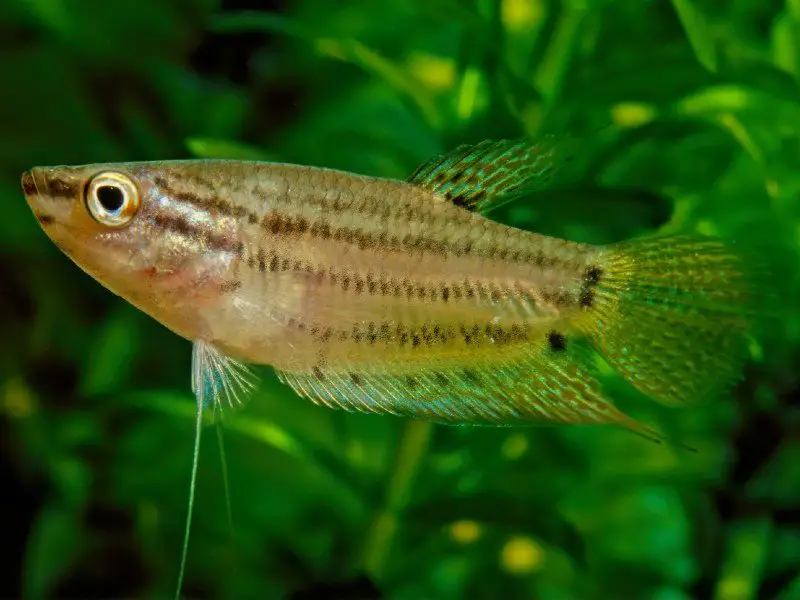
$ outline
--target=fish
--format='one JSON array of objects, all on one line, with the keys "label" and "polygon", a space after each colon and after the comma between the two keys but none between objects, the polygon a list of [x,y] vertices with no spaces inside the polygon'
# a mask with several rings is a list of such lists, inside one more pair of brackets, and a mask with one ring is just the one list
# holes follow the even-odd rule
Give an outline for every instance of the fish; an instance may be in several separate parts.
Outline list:
[{"label": "fish", "polygon": [[632,387],[662,403],[678,406],[716,393],[737,379],[762,288],[747,255],[728,241],[695,233],[650,235],[602,246],[553,238],[491,220],[491,211],[511,200],[546,189],[564,163],[567,145],[558,135],[539,139],[493,140],[462,146],[425,162],[404,181],[294,164],[209,159],[37,167],[23,173],[21,188],[43,231],[66,255],[95,280],[193,344],[192,387],[201,405],[242,402],[255,388],[248,365],[269,365],[298,395],[332,409],[408,417],[455,425],[616,424],[656,439],[660,434],[619,410],[603,387],[596,363],[602,359]]},{"label": "fish", "polygon": [[489,141],[461,146],[420,166],[405,182],[299,165],[222,160],[169,161],[33,168],[22,175],[22,187],[32,211],[51,240],[91,277],[196,346],[193,384],[196,390],[220,390],[234,403],[252,389],[245,364],[269,365],[300,395],[331,408],[414,417],[449,423],[504,424],[539,421],[559,423],[616,423],[636,428],[637,424],[614,407],[591,370],[584,341],[634,387],[657,400],[675,405],[706,396],[735,375],[742,337],[750,325],[746,312],[760,292],[744,258],[720,239],[695,235],[656,235],[598,247],[549,237],[492,221],[485,213],[517,196],[544,187],[565,153],[558,139]]}]

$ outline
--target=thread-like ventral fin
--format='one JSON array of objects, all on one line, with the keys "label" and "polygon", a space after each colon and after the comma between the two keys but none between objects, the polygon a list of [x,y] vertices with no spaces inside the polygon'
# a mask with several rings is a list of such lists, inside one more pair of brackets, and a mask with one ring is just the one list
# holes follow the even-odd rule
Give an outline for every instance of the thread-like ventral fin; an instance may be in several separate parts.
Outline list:
[{"label": "thread-like ventral fin", "polygon": [[221,353],[214,347],[208,343],[198,339],[193,345],[192,364],[192,391],[203,408],[213,407],[221,409],[226,405],[231,408],[236,408],[243,405],[255,389],[256,385],[256,377],[246,365]]},{"label": "thread-like ventral fin", "polygon": [[202,340],[196,340],[193,345],[191,385],[197,404],[194,446],[185,527],[175,596],[176,600],[181,598],[190,537],[198,471],[201,436],[204,409],[212,406],[215,412],[221,457],[223,461],[223,479],[229,527],[231,527],[231,520],[228,483],[219,417],[221,413],[216,410],[223,408],[223,400],[230,407],[237,407],[243,404],[255,388],[255,377],[245,365],[221,353],[210,344]]},{"label": "thread-like ventral fin", "polygon": [[474,212],[486,213],[524,193],[545,189],[554,175],[576,152],[578,144],[572,137],[545,136],[538,140],[526,139],[493,141],[487,140],[474,145],[462,145],[443,155],[435,157],[423,164],[409,177],[408,181],[445,196],[455,204]]}]

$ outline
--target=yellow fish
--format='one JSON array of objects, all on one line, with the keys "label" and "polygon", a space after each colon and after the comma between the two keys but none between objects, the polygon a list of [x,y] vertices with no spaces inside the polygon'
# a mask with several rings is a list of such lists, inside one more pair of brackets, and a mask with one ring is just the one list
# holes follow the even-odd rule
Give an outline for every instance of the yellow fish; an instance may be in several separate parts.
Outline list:
[{"label": "yellow fish", "polygon": [[501,141],[461,147],[420,167],[407,182],[368,177],[326,169],[283,164],[213,160],[110,164],[32,169],[21,178],[26,198],[46,233],[75,262],[98,281],[198,347],[195,383],[199,390],[213,388],[233,400],[247,379],[241,363],[270,364],[298,393],[330,407],[405,415],[455,423],[511,423],[525,421],[636,424],[613,407],[580,357],[576,342],[584,337],[630,384],[660,400],[672,403],[694,399],[732,378],[736,371],[734,350],[749,323],[744,315],[758,292],[743,261],[716,238],[658,236],[600,248],[552,238],[493,222],[480,213],[541,184],[559,156],[559,144],[547,138],[543,142]]},{"label": "yellow fish", "polygon": [[634,387],[665,403],[680,403],[702,397],[735,378],[751,310],[760,292],[746,261],[718,239],[695,236],[657,236],[600,247],[551,238],[494,222],[483,214],[514,197],[542,187],[564,156],[560,139],[490,141],[460,147],[423,165],[406,181],[362,176],[328,169],[283,164],[216,160],[126,163],[32,169],[21,177],[25,196],[47,235],[86,273],[195,345],[192,384],[201,402],[238,401],[254,387],[244,363],[273,365],[280,377],[299,394],[328,407],[408,416],[448,423],[616,423],[652,436],[648,428],[620,412],[604,393],[585,352],[592,347]]}]

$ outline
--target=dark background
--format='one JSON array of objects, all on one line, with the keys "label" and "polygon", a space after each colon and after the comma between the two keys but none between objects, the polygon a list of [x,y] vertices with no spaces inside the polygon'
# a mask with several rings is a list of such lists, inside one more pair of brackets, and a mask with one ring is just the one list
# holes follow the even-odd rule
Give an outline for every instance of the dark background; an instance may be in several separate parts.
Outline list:
[{"label": "dark background", "polygon": [[0,598],[146,598],[170,596],[175,585],[189,474],[194,406],[189,389],[190,346],[103,289],[63,257],[40,230],[20,194],[19,174],[30,166],[190,157],[252,157],[341,168],[367,174],[403,178],[428,157],[461,143],[546,132],[588,136],[567,179],[555,182],[553,190],[508,205],[495,217],[520,227],[591,243],[613,242],[660,228],[695,230],[759,243],[775,272],[775,290],[787,313],[752,341],[743,380],[730,395],[679,409],[663,408],[619,385],[615,398],[625,410],[699,450],[697,455],[657,445],[613,428],[472,429],[435,427],[403,420],[332,413],[298,399],[263,368],[261,390],[245,410],[229,417],[225,434],[234,530],[229,537],[218,448],[213,428],[205,429],[186,593],[198,598],[583,599],[800,599],[800,413],[797,400],[800,275],[800,2],[771,0],[502,0],[307,0],[302,2],[189,0],[3,0],[0,13],[0,439],[2,451]]}]

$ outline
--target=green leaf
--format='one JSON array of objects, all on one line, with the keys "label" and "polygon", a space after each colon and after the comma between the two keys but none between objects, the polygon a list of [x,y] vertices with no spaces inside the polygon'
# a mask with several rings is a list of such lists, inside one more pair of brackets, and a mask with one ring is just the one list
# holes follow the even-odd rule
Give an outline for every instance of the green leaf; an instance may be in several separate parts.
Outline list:
[{"label": "green leaf", "polygon": [[24,597],[33,600],[50,597],[50,590],[68,570],[79,555],[83,544],[80,526],[80,515],[72,509],[56,503],[49,503],[40,511],[29,537],[25,554],[23,579]]},{"label": "green leaf", "polygon": [[705,17],[691,0],[672,0],[673,5],[684,28],[687,37],[699,62],[707,69],[712,72],[717,71],[717,53],[711,29]]},{"label": "green leaf", "polygon": [[211,21],[210,26],[211,30],[218,33],[238,34],[255,31],[273,33],[307,39],[313,36],[310,30],[301,23],[294,19],[270,12],[256,11],[232,11],[215,15]]},{"label": "green leaf", "polygon": [[[275,160],[404,179],[423,161],[463,143],[541,133],[589,138],[570,165],[580,175],[504,207],[491,218],[557,238],[602,245],[660,229],[705,232],[757,245],[776,278],[771,288],[790,314],[765,324],[739,385],[728,394],[695,406],[664,408],[626,386],[604,365],[603,386],[620,410],[699,450],[697,455],[649,442],[616,427],[434,427],[430,446],[399,444],[406,420],[331,411],[297,398],[265,369],[260,388],[242,412],[224,414],[233,534],[229,539],[218,445],[204,429],[186,595],[225,598],[317,596],[308,583],[352,582],[368,565],[386,599],[686,600],[699,595],[800,600],[797,527],[781,518],[798,504],[796,409],[792,404],[800,335],[800,318],[792,308],[800,294],[800,84],[798,80],[800,0],[679,1],[556,0],[372,0],[284,2],[279,11],[222,12],[220,0],[110,2],[102,0],[12,0],[1,4],[0,195],[6,203],[0,230],[0,329],[6,334],[0,369],[0,393],[5,455],[22,486],[34,481],[46,511],[30,530],[29,548],[8,548],[27,562],[18,577],[28,598],[99,589],[106,596],[146,598],[171,596],[186,508],[195,405],[188,386],[189,354],[185,343],[83,274],[47,237],[22,198],[18,174],[35,165],[198,158]],[[772,457],[752,443],[768,422],[785,432]],[[135,582],[113,576],[120,560],[138,576]],[[739,479],[750,462],[763,466],[747,482]],[[116,524],[112,552],[104,552],[109,527]],[[91,563],[74,559],[86,547]],[[80,518],[88,518],[93,528],[80,531]]]},{"label": "green leaf", "polygon": [[399,94],[410,99],[424,116],[429,125],[436,127],[441,126],[442,118],[436,105],[424,88],[406,71],[377,51],[354,39],[345,39],[317,36],[304,27],[284,18],[270,15],[247,13],[241,14],[229,13],[215,19],[214,24],[215,29],[223,31],[264,31],[289,35],[303,39],[320,55],[327,58],[351,63],[360,67],[370,75],[386,83]]},{"label": "green leaf", "polygon": [[771,45],[773,61],[780,68],[796,77],[800,77],[800,18],[793,18],[787,10],[777,18],[772,26],[771,39]]},{"label": "green leaf", "polygon": [[196,137],[186,139],[186,145],[189,152],[198,158],[207,159],[229,159],[240,160],[269,161],[274,159],[269,153],[257,147],[230,140],[225,140],[212,138]]},{"label": "green leaf", "polygon": [[717,583],[714,600],[748,600],[758,597],[759,585],[768,551],[772,525],[769,518],[754,518],[734,523],[729,532],[727,542],[727,551],[720,577]]},{"label": "green leaf", "polygon": [[747,497],[755,501],[772,502],[781,507],[789,509],[800,505],[800,471],[794,466],[800,463],[800,443],[787,441],[781,445],[767,464],[747,486]]},{"label": "green leaf", "polygon": [[562,84],[581,38],[580,34],[585,20],[587,16],[589,3],[579,2],[567,2],[554,29],[546,50],[536,70],[534,77],[536,88],[547,101],[552,102],[558,97],[561,90]]},{"label": "green leaf", "polygon": [[5,204],[5,218],[0,221],[0,251],[8,252],[19,251],[37,244],[45,246],[51,243],[42,232],[33,214],[27,205],[17,180],[0,180],[0,197],[8,199]]},{"label": "green leaf", "polygon": [[126,381],[132,370],[141,346],[141,322],[144,316],[139,311],[126,304],[119,304],[100,329],[85,357],[83,375],[81,379],[81,392],[85,395],[93,395],[111,391],[122,382]]},{"label": "green leaf", "polygon": [[[295,457],[302,459],[305,455],[302,445],[290,434],[282,428],[274,423],[264,420],[257,420],[252,418],[242,419],[233,418],[226,424],[226,428],[256,440]],[[126,399],[132,404],[138,405],[161,413],[186,419],[192,419],[197,408],[188,395],[183,395],[172,392],[162,392],[143,392],[132,394],[126,394]]]},{"label": "green leaf", "polygon": [[776,596],[775,600],[796,600],[800,599],[800,576],[797,576],[793,581],[789,583],[783,591],[777,596]]}]

